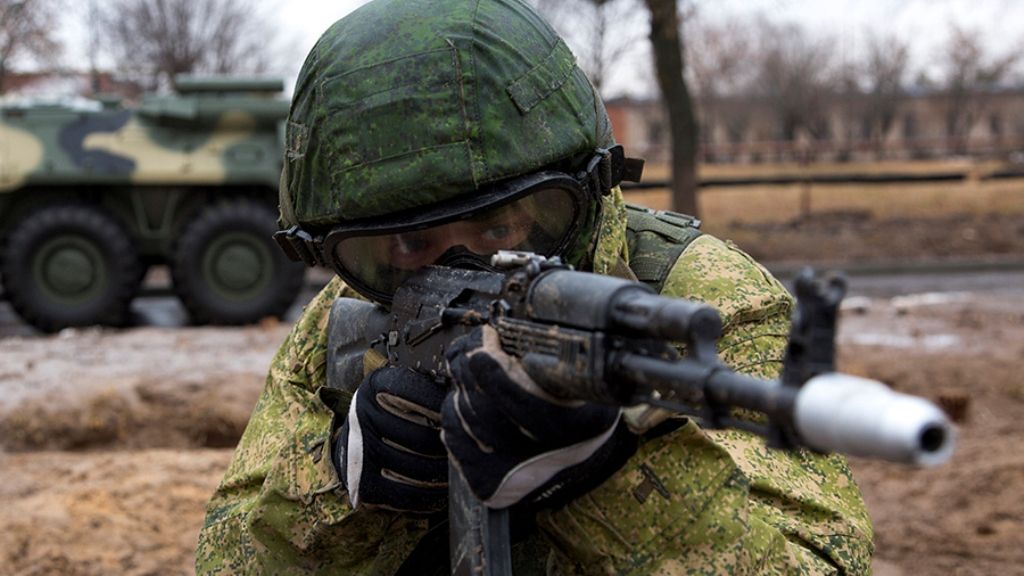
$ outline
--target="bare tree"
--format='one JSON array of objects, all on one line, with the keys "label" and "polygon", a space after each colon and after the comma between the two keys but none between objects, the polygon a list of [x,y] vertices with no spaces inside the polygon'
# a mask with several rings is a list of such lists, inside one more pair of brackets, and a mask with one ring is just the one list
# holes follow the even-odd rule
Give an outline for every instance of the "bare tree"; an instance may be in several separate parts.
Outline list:
[{"label": "bare tree", "polygon": [[151,88],[172,83],[174,75],[182,73],[256,73],[266,70],[270,59],[272,28],[260,15],[257,0],[113,0],[108,6],[104,17],[110,32],[111,50],[121,69],[140,76]]},{"label": "bare tree", "polygon": [[676,0],[644,0],[650,13],[650,36],[657,79],[663,102],[668,114],[671,142],[672,205],[674,210],[698,216],[697,195],[698,182],[697,175],[698,127],[685,74],[683,42],[681,35],[680,15]]},{"label": "bare tree", "polygon": [[580,60],[581,66],[599,91],[607,90],[606,81],[612,68],[626,60],[623,56],[642,42],[643,38],[628,31],[637,28],[631,21],[647,12],[650,17],[650,38],[658,83],[669,120],[672,155],[672,203],[674,209],[696,215],[697,210],[696,197],[697,185],[696,160],[698,141],[698,130],[684,73],[680,18],[675,0],[643,0],[647,10],[643,10],[638,0],[531,0],[572,45]]},{"label": "bare tree", "polygon": [[[697,12],[695,16],[685,20],[683,33],[687,44],[686,49],[688,78],[694,89],[702,137],[707,142],[713,142],[716,129],[723,128],[728,140],[735,143],[743,139],[751,120],[748,99],[755,69],[752,64],[754,59],[750,30],[741,20],[731,18],[721,23],[702,21]],[[709,157],[705,149],[705,157]]]},{"label": "bare tree", "polygon": [[697,96],[728,96],[739,95],[748,90],[753,79],[754,68],[752,64],[754,48],[751,39],[751,32],[748,25],[739,19],[731,18],[721,23],[703,21],[698,18],[693,18],[685,24],[688,62],[688,70],[695,82]]},{"label": "bare tree", "polygon": [[599,92],[603,94],[607,88],[607,79],[613,70],[624,63],[624,56],[635,48],[643,40],[641,19],[643,12],[638,0],[534,0],[538,9],[571,45],[579,60],[580,65]]},{"label": "bare tree", "polygon": [[893,125],[901,102],[905,94],[905,84],[909,60],[909,45],[897,36],[888,36],[870,35],[867,44],[867,56],[865,74],[867,85],[867,101],[865,115],[865,120],[870,132],[870,136],[879,146],[883,142]]},{"label": "bare tree", "polygon": [[89,59],[90,91],[94,94],[100,93],[101,87],[99,64],[99,59],[103,44],[103,14],[98,5],[96,0],[88,0],[85,5],[81,16],[86,25],[86,48]]},{"label": "bare tree", "polygon": [[840,121],[837,130],[832,136],[837,145],[837,158],[840,162],[849,160],[856,145],[865,139],[867,107],[866,103],[864,71],[865,67],[861,61],[853,60],[843,60],[835,65],[831,77],[834,105]]},{"label": "bare tree", "polygon": [[800,27],[792,24],[776,24],[760,19],[757,28],[759,37],[756,88],[759,97],[763,97],[775,113],[779,140],[793,141],[801,131],[816,139],[828,137],[830,131],[826,109],[832,90],[831,81],[834,69],[830,39],[814,40]]},{"label": "bare tree", "polygon": [[60,50],[60,42],[56,39],[54,23],[59,6],[54,0],[0,0],[0,94],[3,93],[6,77],[13,62],[20,58],[33,57],[47,61],[55,59]]},{"label": "bare tree", "polygon": [[1013,49],[1000,56],[989,55],[982,42],[981,31],[965,29],[951,22],[941,65],[944,72],[943,86],[946,122],[946,134],[952,140],[956,151],[962,153],[966,151],[968,133],[983,113],[991,93],[1008,80],[1020,57],[1020,49]]},{"label": "bare tree", "polygon": [[896,36],[881,36],[872,34],[867,37],[867,51],[864,67],[865,94],[863,124],[866,137],[872,142],[877,153],[881,153],[885,147],[885,140],[895,121],[901,103],[906,92],[905,86],[907,69],[910,57],[910,49],[906,42]]},{"label": "bare tree", "polygon": [[[842,119],[842,142],[847,145],[866,142],[871,144],[877,156],[882,156],[885,148],[885,140],[893,125],[906,92],[905,86],[909,60],[909,47],[903,40],[895,36],[882,36],[870,32],[866,35],[865,50],[861,58],[853,61],[845,61],[834,65],[831,80],[838,111]],[[847,151],[840,151],[841,157]]]}]

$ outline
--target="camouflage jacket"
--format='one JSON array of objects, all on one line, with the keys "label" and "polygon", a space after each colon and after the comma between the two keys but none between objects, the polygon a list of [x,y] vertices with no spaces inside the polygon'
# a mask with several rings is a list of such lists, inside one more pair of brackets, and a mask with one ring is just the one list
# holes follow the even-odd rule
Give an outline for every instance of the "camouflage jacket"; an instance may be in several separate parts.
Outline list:
[{"label": "camouflage jacket", "polygon": [[[691,421],[672,432],[643,442],[629,462],[601,486],[562,509],[541,513],[528,553],[514,554],[514,563],[528,556],[534,565],[527,571],[555,574],[869,574],[873,531],[858,490],[842,457],[768,451],[760,439],[740,431],[705,431]],[[380,510],[353,509],[330,461],[332,414],[318,399],[317,390],[325,385],[326,327],[332,300],[355,294],[336,278],[311,302],[274,359],[264,389],[224,479],[211,500],[197,550],[197,573],[294,574],[394,574],[427,530],[426,519]],[[739,371],[767,378],[778,374],[793,301],[783,287],[758,264],[729,243],[704,235],[691,242],[670,269],[662,293],[708,302],[721,312],[726,330],[718,348],[724,360]],[[606,200],[593,271],[611,274],[630,256],[625,239],[626,217],[620,194]]]}]

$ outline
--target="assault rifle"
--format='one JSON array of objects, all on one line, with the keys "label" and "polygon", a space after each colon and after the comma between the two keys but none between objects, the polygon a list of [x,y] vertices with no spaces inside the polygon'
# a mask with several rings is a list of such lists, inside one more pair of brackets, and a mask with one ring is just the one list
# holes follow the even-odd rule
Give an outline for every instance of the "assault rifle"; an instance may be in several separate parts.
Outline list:
[{"label": "assault rifle", "polygon": [[[558,260],[520,252],[499,252],[492,261],[499,273],[429,266],[405,282],[396,292],[390,311],[356,299],[339,298],[332,307],[328,341],[328,384],[356,386],[363,378],[364,352],[375,349],[392,365],[409,367],[445,383],[449,377],[444,351],[452,340],[485,323],[496,328],[503,350],[520,359],[526,372],[551,395],[628,407],[644,403],[697,418],[705,428],[735,428],[754,432],[778,449],[800,448],[924,465],[940,464],[950,457],[954,444],[952,427],[941,410],[924,399],[894,392],[880,382],[834,372],[835,322],[846,284],[840,277],[820,284],[809,270],[799,276],[795,288],[798,303],[780,379],[768,381],[733,372],[720,361],[715,348],[723,326],[717,310],[705,304],[660,296],[641,283],[572,270]],[[489,510],[471,493],[456,469],[449,469],[450,560],[453,574],[511,575],[507,510]],[[736,407],[765,416],[758,422],[732,416]]]}]

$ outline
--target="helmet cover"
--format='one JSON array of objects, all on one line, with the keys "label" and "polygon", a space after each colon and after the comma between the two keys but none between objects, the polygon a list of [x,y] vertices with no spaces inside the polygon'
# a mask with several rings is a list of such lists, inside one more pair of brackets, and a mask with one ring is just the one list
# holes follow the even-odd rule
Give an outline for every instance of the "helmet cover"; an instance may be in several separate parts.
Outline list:
[{"label": "helmet cover", "polygon": [[322,231],[334,224],[435,205],[478,191],[485,185],[535,171],[578,154],[613,145],[610,123],[600,98],[563,41],[532,8],[518,0],[375,0],[335,23],[316,43],[299,73],[286,130],[286,150],[280,190],[281,224]]}]

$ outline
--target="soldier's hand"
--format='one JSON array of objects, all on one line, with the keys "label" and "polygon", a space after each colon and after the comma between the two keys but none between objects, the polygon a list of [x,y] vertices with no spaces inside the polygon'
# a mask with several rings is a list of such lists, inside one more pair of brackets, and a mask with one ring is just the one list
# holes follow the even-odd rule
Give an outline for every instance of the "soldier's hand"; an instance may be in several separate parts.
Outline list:
[{"label": "soldier's hand", "polygon": [[446,392],[444,386],[414,371],[395,367],[385,367],[371,373],[358,388],[338,437],[335,463],[354,507],[369,506],[408,512],[433,512],[443,508],[447,501],[447,454],[440,438],[440,408]]},{"label": "soldier's hand", "polygon": [[443,439],[451,457],[474,493],[490,508],[504,508],[521,502],[528,506],[558,506],[594,488],[620,468],[636,449],[636,437],[629,433],[620,418],[620,409],[616,407],[557,399],[544,392],[526,373],[519,362],[501,349],[496,332],[488,325],[454,341],[447,354],[455,389],[445,400],[442,410]]}]

